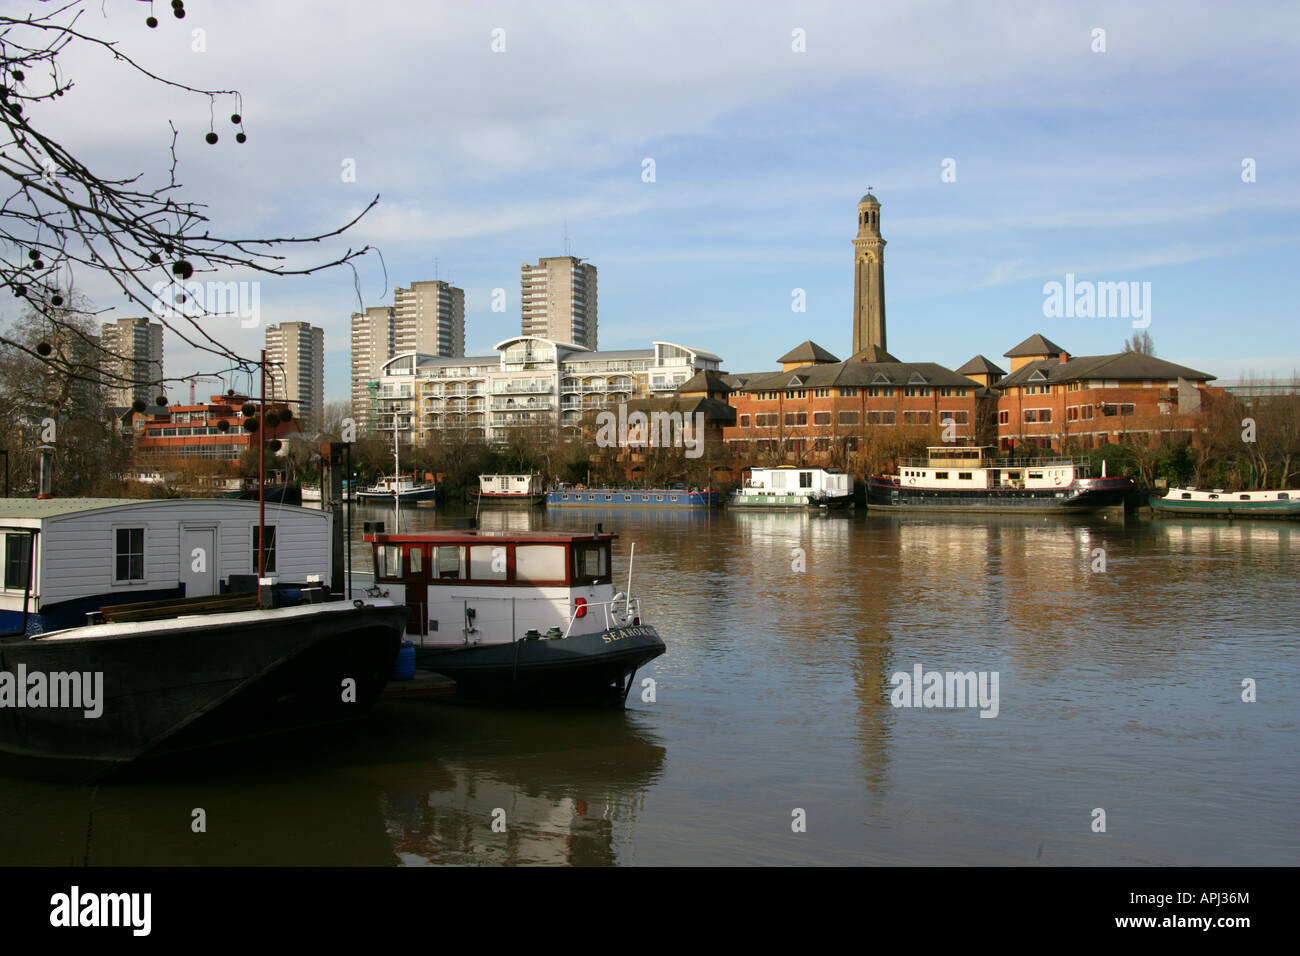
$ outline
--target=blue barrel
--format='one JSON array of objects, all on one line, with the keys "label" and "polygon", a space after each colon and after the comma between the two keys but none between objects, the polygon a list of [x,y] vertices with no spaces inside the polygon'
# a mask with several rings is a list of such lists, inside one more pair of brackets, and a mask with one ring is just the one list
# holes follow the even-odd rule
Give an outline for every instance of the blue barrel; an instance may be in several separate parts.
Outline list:
[{"label": "blue barrel", "polygon": [[392,680],[413,680],[415,675],[415,660],[414,641],[403,641],[395,663]]}]

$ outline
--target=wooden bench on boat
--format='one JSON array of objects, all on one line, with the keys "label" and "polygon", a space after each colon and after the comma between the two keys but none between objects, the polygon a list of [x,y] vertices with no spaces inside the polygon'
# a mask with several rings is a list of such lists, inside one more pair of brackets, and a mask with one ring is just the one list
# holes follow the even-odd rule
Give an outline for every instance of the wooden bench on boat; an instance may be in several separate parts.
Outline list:
[{"label": "wooden bench on boat", "polygon": [[139,622],[165,619],[187,614],[220,613],[254,609],[258,607],[258,596],[256,592],[211,596],[203,596],[107,606],[99,609],[98,614],[103,623]]}]

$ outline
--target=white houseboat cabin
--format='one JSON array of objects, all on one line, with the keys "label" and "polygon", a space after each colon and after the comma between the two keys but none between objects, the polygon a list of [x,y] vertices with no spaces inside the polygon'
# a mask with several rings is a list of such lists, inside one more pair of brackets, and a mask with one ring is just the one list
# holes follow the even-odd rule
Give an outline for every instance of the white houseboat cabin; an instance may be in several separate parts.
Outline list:
[{"label": "white houseboat cabin", "polygon": [[751,468],[742,486],[733,493],[730,504],[734,507],[784,508],[829,507],[842,507],[852,503],[854,488],[853,478],[849,475],[835,470],[781,466],[773,468]]},{"label": "white houseboat cabin", "polygon": [[[86,613],[108,605],[227,593],[231,575],[255,575],[259,522],[259,502],[227,499],[0,499],[0,555],[4,559],[0,591],[0,633],[37,633],[86,624]],[[311,578],[330,585],[332,516],[319,510],[268,504],[264,512],[267,531],[266,575],[280,582],[306,582]]]}]

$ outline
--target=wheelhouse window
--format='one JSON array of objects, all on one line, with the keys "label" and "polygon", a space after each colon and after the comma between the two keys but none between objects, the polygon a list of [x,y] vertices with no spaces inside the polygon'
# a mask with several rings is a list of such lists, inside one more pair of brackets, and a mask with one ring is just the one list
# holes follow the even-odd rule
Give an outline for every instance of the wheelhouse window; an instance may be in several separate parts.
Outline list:
[{"label": "wheelhouse window", "polygon": [[[266,525],[266,540],[263,569],[267,573],[276,572],[276,526]],[[259,568],[258,556],[260,527],[255,525],[252,529],[252,569],[255,574]]]},{"label": "wheelhouse window", "polygon": [[439,580],[459,580],[465,578],[465,560],[463,547],[454,546],[434,546],[431,550],[431,569],[433,573],[433,577]]},{"label": "wheelhouse window", "polygon": [[22,590],[27,587],[30,562],[31,534],[5,534],[5,545],[4,588]]},{"label": "wheelhouse window", "polygon": [[421,546],[411,546],[408,550],[408,564],[410,576],[421,576],[423,573],[423,550]]},{"label": "wheelhouse window", "polygon": [[573,584],[592,584],[611,583],[610,573],[609,545],[594,542],[589,544],[578,543],[573,546]]},{"label": "wheelhouse window", "polygon": [[144,528],[118,528],[115,533],[115,582],[144,581]]},{"label": "wheelhouse window", "polygon": [[470,547],[470,576],[473,581],[506,581],[507,575],[506,547],[500,545],[476,545]]},{"label": "wheelhouse window", "polygon": [[375,550],[376,576],[381,579],[395,580],[401,578],[401,554],[400,547],[396,545],[380,545]]},{"label": "wheelhouse window", "polygon": [[799,474],[799,488],[811,488],[813,484],[812,479],[812,472],[802,471]]},{"label": "wheelhouse window", "polygon": [[544,581],[551,582],[565,580],[565,549],[563,545],[516,545],[515,550],[515,575],[517,581],[540,582]]}]

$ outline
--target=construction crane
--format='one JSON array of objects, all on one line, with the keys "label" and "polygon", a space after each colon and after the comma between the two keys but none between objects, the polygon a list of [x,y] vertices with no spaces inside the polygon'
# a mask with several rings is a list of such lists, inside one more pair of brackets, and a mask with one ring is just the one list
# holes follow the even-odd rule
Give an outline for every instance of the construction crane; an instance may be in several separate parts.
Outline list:
[{"label": "construction crane", "polygon": [[190,405],[196,405],[196,400],[195,383],[200,381],[213,382],[220,384],[224,384],[223,379],[213,376],[192,376],[188,378],[190,385]]}]

